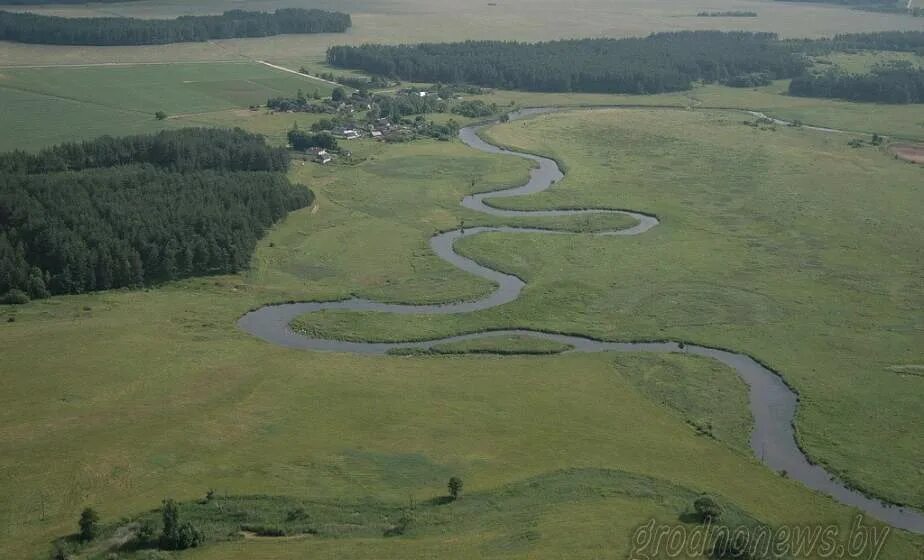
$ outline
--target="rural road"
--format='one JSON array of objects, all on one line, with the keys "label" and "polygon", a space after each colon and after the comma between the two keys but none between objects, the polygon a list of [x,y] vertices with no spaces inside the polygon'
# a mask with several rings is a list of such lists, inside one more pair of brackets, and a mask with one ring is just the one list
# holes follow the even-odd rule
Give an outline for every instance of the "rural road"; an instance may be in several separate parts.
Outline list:
[{"label": "rural road", "polygon": [[304,74],[298,71],[288,68],[270,63],[263,60],[254,60],[256,63],[282,71],[298,75],[308,79],[310,79],[338,87],[346,87],[336,82],[332,81],[308,74]]},{"label": "rural road", "polygon": [[[793,425],[799,399],[779,375],[749,356],[731,351],[671,341],[653,342],[610,342],[575,336],[519,329],[481,332],[424,341],[389,343],[356,342],[308,337],[292,330],[289,324],[299,316],[323,310],[368,311],[406,315],[466,313],[493,308],[517,300],[525,284],[520,278],[482,265],[455,252],[454,245],[457,240],[487,232],[574,235],[570,232],[500,226],[467,228],[439,233],[430,240],[431,249],[441,258],[460,269],[495,283],[498,289],[481,299],[454,303],[426,305],[387,304],[358,298],[328,302],[307,302],[265,306],[242,316],[237,323],[241,329],[270,343],[289,348],[362,354],[382,354],[399,349],[428,349],[440,344],[510,335],[528,336],[570,345],[573,352],[628,352],[687,353],[711,358],[733,369],[749,387],[749,406],[754,422],[750,445],[756,457],[773,471],[786,471],[788,477],[894,527],[924,535],[924,512],[886,504],[847,487],[821,466],[811,464],[796,442]],[[654,216],[631,211],[604,209],[575,209],[532,211],[503,210],[489,205],[488,199],[529,195],[546,190],[562,178],[563,174],[554,160],[537,155],[512,151],[489,144],[476,134],[484,125],[464,128],[460,132],[460,139],[472,148],[488,153],[528,159],[537,163],[527,183],[519,187],[464,197],[463,207],[497,216],[518,217],[540,217],[597,213],[623,214],[635,218],[638,223],[631,228],[592,234],[599,236],[641,235],[659,224]],[[552,111],[549,107],[512,112],[511,119],[523,118]]]}]

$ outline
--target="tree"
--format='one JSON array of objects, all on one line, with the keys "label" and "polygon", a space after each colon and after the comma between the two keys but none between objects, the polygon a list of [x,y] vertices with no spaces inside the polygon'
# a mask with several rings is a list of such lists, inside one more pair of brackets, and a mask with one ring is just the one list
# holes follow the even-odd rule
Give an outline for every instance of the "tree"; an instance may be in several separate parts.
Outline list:
[{"label": "tree", "polygon": [[159,111],[155,112],[155,118],[158,120],[163,120],[167,119],[167,114],[163,111]]},{"label": "tree", "polygon": [[85,508],[82,512],[78,523],[79,525],[79,534],[80,540],[86,542],[91,541],[97,537],[98,533],[99,516],[96,511],[91,508]]},{"label": "tree", "polygon": [[723,512],[722,508],[715,499],[707,495],[702,495],[693,502],[694,509],[702,521],[713,521],[719,518]]},{"label": "tree", "polygon": [[0,153],[0,304],[16,304],[64,293],[79,293],[157,283],[177,278],[234,271],[247,266],[251,252],[266,230],[290,211],[310,205],[314,196],[305,188],[296,188],[284,175],[290,156],[285,148],[266,145],[265,138],[239,130],[185,129],[123,138],[106,138],[51,147],[36,153],[18,152]]},{"label": "tree", "polygon": [[342,102],[346,100],[347,96],[345,91],[343,87],[338,87],[333,90],[331,97],[333,102]]},{"label": "tree", "polygon": [[196,547],[203,542],[203,535],[194,527],[189,523],[180,523],[179,508],[175,501],[171,499],[165,499],[163,503],[162,512],[163,529],[160,539],[160,548],[167,550],[183,550]]},{"label": "tree", "polygon": [[453,500],[457,500],[461,493],[463,486],[463,482],[461,478],[454,476],[449,479],[448,484],[448,488],[450,496]]},{"label": "tree", "polygon": [[219,15],[185,16],[173,19],[147,19],[120,17],[69,18],[27,13],[0,11],[0,39],[20,42],[71,45],[97,45],[101,46],[162,44],[239,37],[262,37],[288,33],[344,32],[352,25],[349,14],[310,9],[278,9],[273,13],[237,10],[231,10]]}]

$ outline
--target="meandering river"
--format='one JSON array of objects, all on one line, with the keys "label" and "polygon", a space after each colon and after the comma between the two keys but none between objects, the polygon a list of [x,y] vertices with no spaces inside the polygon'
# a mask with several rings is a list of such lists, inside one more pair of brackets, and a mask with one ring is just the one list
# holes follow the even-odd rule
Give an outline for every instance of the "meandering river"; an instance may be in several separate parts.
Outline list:
[{"label": "meandering river", "polygon": [[[543,229],[500,226],[464,228],[441,233],[431,238],[430,245],[436,255],[463,271],[496,283],[497,289],[486,297],[464,302],[428,305],[391,304],[356,298],[331,302],[308,302],[264,306],[243,316],[237,323],[242,330],[271,343],[290,348],[363,354],[383,354],[396,349],[425,349],[451,342],[511,335],[522,335],[566,344],[574,348],[569,352],[632,352],[685,353],[708,357],[733,368],[749,388],[749,404],[754,423],[750,444],[755,456],[774,471],[786,471],[787,476],[894,527],[924,535],[924,513],[913,509],[888,505],[845,486],[821,466],[811,464],[796,443],[793,427],[798,398],[778,375],[747,355],[725,350],[674,342],[631,343],[602,341],[588,338],[525,330],[505,330],[461,335],[432,340],[401,343],[354,342],[308,337],[291,330],[290,323],[300,315],[325,310],[368,311],[408,315],[421,314],[459,314],[488,309],[517,300],[525,284],[519,277],[488,268],[455,252],[454,245],[459,239],[488,232],[564,235],[575,234]],[[537,163],[527,183],[515,188],[467,196],[461,201],[464,207],[491,215],[505,217],[541,217],[598,213],[625,214],[637,219],[637,224],[630,228],[591,234],[601,236],[622,236],[643,234],[660,223],[654,216],[632,211],[599,209],[524,211],[499,209],[487,203],[491,199],[529,195],[545,190],[564,177],[556,161],[536,155],[512,151],[489,144],[478,136],[479,125],[460,130],[460,139],[469,146],[482,152],[529,159]],[[510,114],[513,120],[550,111],[554,109],[529,109]]]}]

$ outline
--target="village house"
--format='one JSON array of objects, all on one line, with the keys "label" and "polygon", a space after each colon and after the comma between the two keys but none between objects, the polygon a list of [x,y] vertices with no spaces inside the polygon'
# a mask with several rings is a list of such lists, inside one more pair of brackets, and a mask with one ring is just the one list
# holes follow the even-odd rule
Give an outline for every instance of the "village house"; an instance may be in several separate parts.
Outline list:
[{"label": "village house", "polygon": [[357,139],[361,137],[362,135],[361,131],[351,127],[342,127],[333,130],[333,135],[349,140]]},{"label": "village house", "polygon": [[306,152],[310,157],[311,155],[314,161],[323,165],[329,163],[333,160],[333,156],[326,150],[322,148],[318,147],[310,147]]}]

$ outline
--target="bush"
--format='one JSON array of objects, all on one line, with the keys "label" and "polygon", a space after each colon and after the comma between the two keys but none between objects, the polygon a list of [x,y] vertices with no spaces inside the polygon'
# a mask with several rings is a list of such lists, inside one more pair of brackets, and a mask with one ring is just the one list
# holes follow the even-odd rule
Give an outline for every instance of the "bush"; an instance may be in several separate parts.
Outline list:
[{"label": "bush", "polygon": [[99,515],[91,508],[85,508],[81,514],[79,521],[79,536],[80,540],[86,542],[91,541],[98,536],[99,526]]},{"label": "bush", "polygon": [[271,527],[256,525],[245,525],[240,527],[242,531],[249,532],[261,537],[284,537],[288,534],[285,529],[278,527]]},{"label": "bush", "polygon": [[147,547],[155,545],[157,542],[157,531],[156,524],[150,520],[146,520],[141,523],[135,536],[136,543],[141,547]]},{"label": "bush", "polygon": [[161,549],[170,550],[183,550],[199,546],[204,540],[202,533],[189,523],[180,523],[178,506],[174,500],[170,499],[166,499],[163,503],[162,513],[163,521],[163,529],[160,539],[159,545]]},{"label": "bush", "polygon": [[473,100],[471,101],[464,101],[455,106],[451,110],[453,113],[472,118],[479,117],[489,116],[497,112],[498,108],[496,104],[488,104],[480,100]]},{"label": "bush", "polygon": [[697,498],[693,503],[694,509],[702,521],[713,521],[719,518],[723,512],[722,508],[715,499],[708,495],[704,495]]},{"label": "bush", "polygon": [[19,305],[29,303],[30,299],[26,293],[17,289],[12,289],[0,298],[0,304]]},{"label": "bush", "polygon": [[297,507],[287,512],[287,521],[295,521],[306,520],[310,517],[304,507]]},{"label": "bush", "polygon": [[462,479],[454,476],[449,479],[448,486],[449,494],[453,500],[457,499],[461,493],[463,485]]},{"label": "bush", "polygon": [[391,537],[404,535],[413,522],[413,518],[407,513],[400,518],[396,524],[384,531],[383,536],[386,537]]}]

